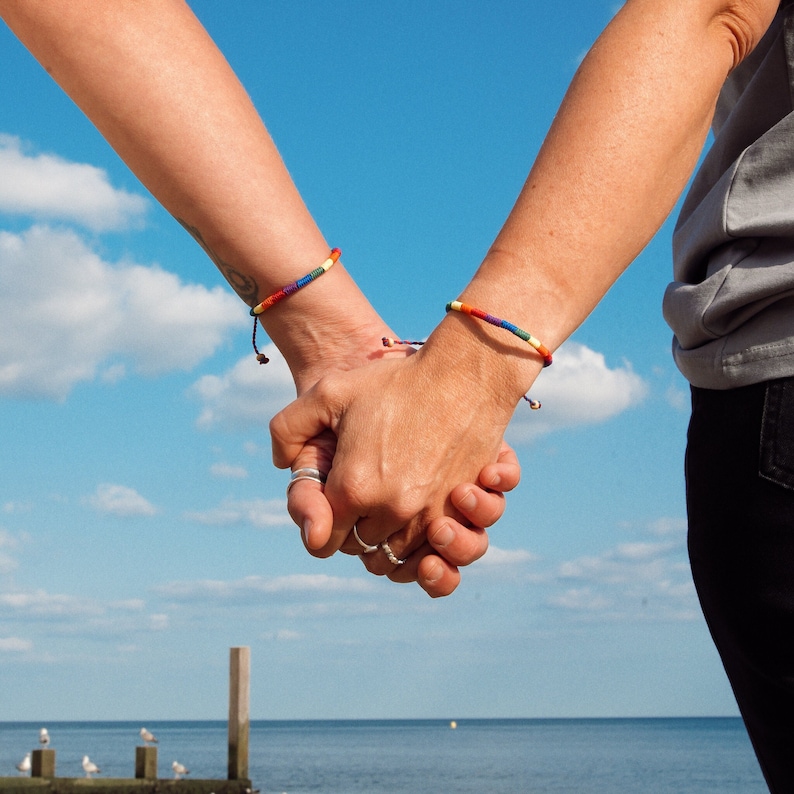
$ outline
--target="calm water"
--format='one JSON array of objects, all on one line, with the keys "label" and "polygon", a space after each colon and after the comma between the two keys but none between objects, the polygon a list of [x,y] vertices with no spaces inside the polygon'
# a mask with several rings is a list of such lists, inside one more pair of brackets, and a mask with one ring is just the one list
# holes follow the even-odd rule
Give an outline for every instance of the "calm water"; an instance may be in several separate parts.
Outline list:
[{"label": "calm water", "polygon": [[[741,721],[733,718],[694,719],[516,720],[459,720],[454,731],[446,721],[421,720],[353,721],[255,721],[251,727],[250,778],[262,792],[345,794],[420,794],[427,792],[510,794],[524,793],[609,794],[763,794],[767,792]],[[46,724],[56,751],[58,776],[83,776],[79,761],[87,753],[102,769],[102,777],[133,777],[135,746],[140,743],[138,722],[72,722]],[[159,737],[159,775],[168,778],[173,759],[188,765],[194,778],[224,778],[226,774],[226,724],[214,722],[156,722],[145,725]],[[39,724],[0,722],[0,776],[16,775],[15,764],[37,744]]]}]

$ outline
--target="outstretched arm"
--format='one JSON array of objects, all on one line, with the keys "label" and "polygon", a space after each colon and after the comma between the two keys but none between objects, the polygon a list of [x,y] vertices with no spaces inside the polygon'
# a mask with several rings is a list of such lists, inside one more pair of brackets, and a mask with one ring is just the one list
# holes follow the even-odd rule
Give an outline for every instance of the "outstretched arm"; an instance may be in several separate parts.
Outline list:
[{"label": "outstretched arm", "polygon": [[[237,77],[188,6],[181,0],[0,0],[0,16],[89,118],[150,191],[198,241],[240,297],[251,306],[317,267],[328,257],[329,248],[298,193],[264,125]],[[326,373],[355,368],[372,360],[405,356],[404,352],[384,350],[380,338],[392,334],[339,263],[308,289],[299,291],[260,316],[265,330],[286,358],[300,394]],[[432,584],[438,595],[455,588],[457,572],[453,564],[444,568],[444,577]],[[320,453],[333,456],[333,439],[325,439]],[[305,510],[298,498],[292,509],[300,520]],[[452,557],[460,565],[465,561],[456,552]]]},{"label": "outstretched arm", "polygon": [[[0,0],[0,14],[17,36],[90,119],[153,195],[201,244],[239,296],[251,306],[320,265],[328,257],[329,247],[310,215],[259,116],[236,75],[183,0],[102,0]],[[315,381],[321,372],[349,365],[349,351],[353,347],[372,355],[378,352],[384,324],[342,266],[336,265],[310,289],[293,295],[260,317],[264,328],[286,358],[300,391]]]},{"label": "outstretched arm", "polygon": [[[575,76],[515,206],[461,300],[530,330],[553,351],[574,331],[661,226],[692,173],[708,131],[718,94],[727,75],[754,47],[774,17],[778,0],[628,0],[595,44]],[[426,521],[440,515],[452,482],[467,478],[492,456],[516,405],[543,368],[542,358],[524,342],[507,332],[455,312],[447,314],[419,353],[398,370],[391,362],[382,362],[362,393],[358,374],[320,381],[314,391],[278,415],[271,424],[276,465],[287,466],[305,439],[330,426],[340,437],[327,492],[336,518],[330,547],[341,544],[355,520],[369,543],[398,531],[408,517],[420,512]],[[372,436],[384,439],[383,454],[374,455],[361,440]],[[374,570],[389,570],[388,561],[374,555],[366,563]],[[406,532],[399,550],[410,550],[416,544]]]}]

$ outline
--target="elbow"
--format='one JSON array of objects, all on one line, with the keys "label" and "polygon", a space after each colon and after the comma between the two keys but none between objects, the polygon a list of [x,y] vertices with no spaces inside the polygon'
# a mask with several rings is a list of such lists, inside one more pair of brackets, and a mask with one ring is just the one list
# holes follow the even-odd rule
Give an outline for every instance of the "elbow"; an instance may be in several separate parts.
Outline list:
[{"label": "elbow", "polygon": [[778,0],[730,0],[722,2],[713,19],[713,29],[730,50],[732,61],[731,70],[737,67],[754,49],[770,25],[779,5]]}]

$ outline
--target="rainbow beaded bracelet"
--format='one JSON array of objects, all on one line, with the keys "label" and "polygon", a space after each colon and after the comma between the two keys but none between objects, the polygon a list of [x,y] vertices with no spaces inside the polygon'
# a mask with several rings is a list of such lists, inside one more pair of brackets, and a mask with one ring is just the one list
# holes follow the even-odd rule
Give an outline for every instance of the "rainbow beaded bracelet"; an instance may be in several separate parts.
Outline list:
[{"label": "rainbow beaded bracelet", "polygon": [[536,350],[543,358],[545,367],[550,366],[553,360],[551,352],[537,339],[527,332],[506,320],[502,319],[456,300],[449,302],[446,306],[446,311],[457,311],[475,317],[495,326],[506,330],[525,341]]},{"label": "rainbow beaded bracelet", "polygon": [[[451,301],[446,306],[446,311],[457,311],[483,320],[495,326],[507,330],[528,343],[543,357],[544,367],[551,365],[553,360],[551,352],[537,339],[527,332],[519,328],[512,323],[458,301]],[[421,346],[425,342],[409,340],[397,340],[390,337],[383,337],[382,342],[385,347],[391,347],[398,345]],[[537,411],[541,406],[540,402],[524,395],[523,399],[527,401],[532,409]]]},{"label": "rainbow beaded bracelet", "polygon": [[337,262],[341,255],[341,249],[333,248],[328,257],[321,265],[304,276],[279,290],[268,297],[250,310],[249,314],[254,317],[254,321],[252,337],[252,344],[258,361],[261,365],[266,363],[270,360],[257,349],[256,339],[258,316],[268,309],[285,298],[304,287],[325,273]]}]

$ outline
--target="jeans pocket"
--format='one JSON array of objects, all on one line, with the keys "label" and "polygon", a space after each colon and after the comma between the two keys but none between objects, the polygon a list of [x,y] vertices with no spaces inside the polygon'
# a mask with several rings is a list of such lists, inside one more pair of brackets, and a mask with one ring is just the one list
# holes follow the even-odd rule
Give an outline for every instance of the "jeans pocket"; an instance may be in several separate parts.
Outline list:
[{"label": "jeans pocket", "polygon": [[794,378],[786,378],[767,383],[762,421],[759,454],[759,475],[764,478],[785,488],[794,490]]}]

